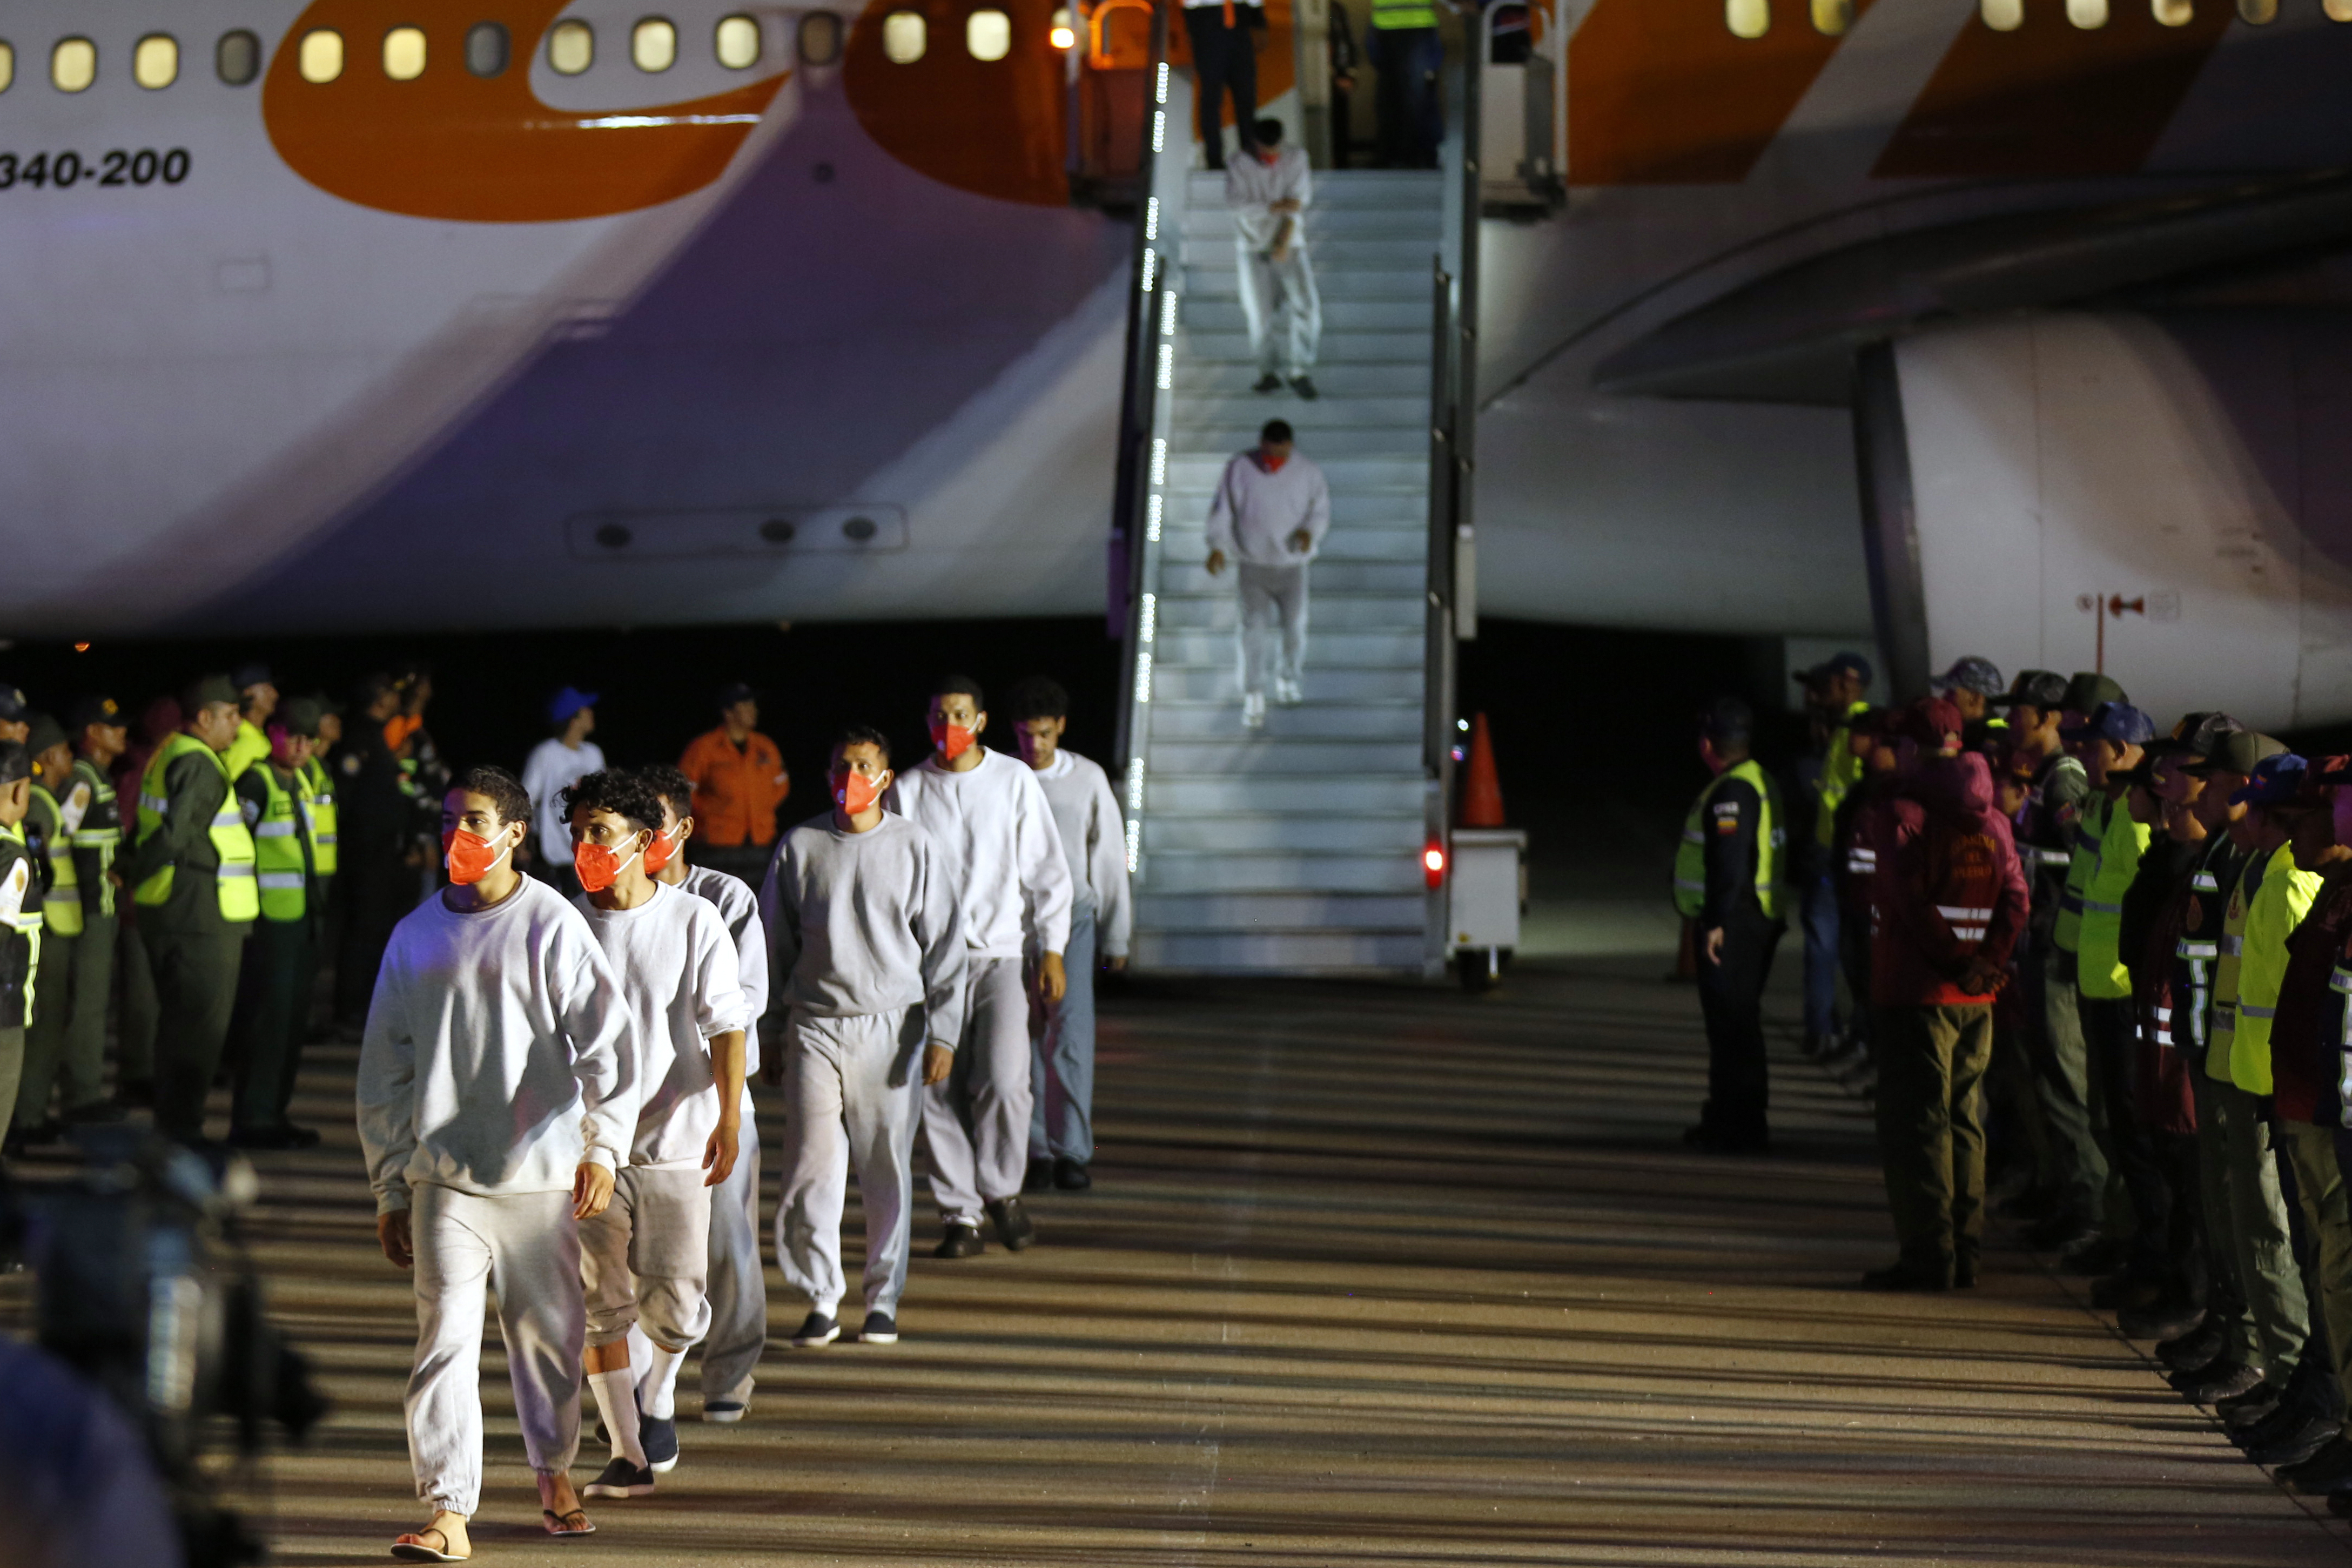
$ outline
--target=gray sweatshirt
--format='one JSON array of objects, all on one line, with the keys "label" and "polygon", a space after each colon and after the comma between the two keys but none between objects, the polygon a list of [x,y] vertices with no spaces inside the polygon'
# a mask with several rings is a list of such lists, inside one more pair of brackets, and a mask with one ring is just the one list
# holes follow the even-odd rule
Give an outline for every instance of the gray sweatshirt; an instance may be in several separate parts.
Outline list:
[{"label": "gray sweatshirt", "polygon": [[489,910],[459,914],[436,894],[397,924],[380,967],[361,1050],[356,1094],[358,1128],[380,1214],[408,1208],[410,1186],[423,1181],[484,1197],[570,1189],[583,1160],[617,1169],[625,1163],[637,1106],[630,1016],[615,976],[582,916],[547,885],[525,877],[515,893]]},{"label": "gray sweatshirt", "polygon": [[906,817],[929,834],[958,890],[963,940],[974,957],[1020,957],[1030,948],[1059,954],[1066,948],[1072,904],[1072,881],[1050,809],[1030,767],[1013,757],[983,749],[982,763],[961,773],[941,767],[936,754],[896,777],[884,803],[889,811]]},{"label": "gray sweatshirt", "polygon": [[[679,887],[716,906],[736,947],[739,984],[745,999],[747,1013],[754,1025],[766,1014],[770,991],[767,943],[755,892],[740,877],[705,867],[691,867]],[[747,1025],[746,1081],[760,1066],[758,1030]]]},{"label": "gray sweatshirt", "polygon": [[1034,774],[1046,798],[1061,836],[1065,858],[1075,883],[1075,908],[1093,915],[1102,954],[1125,956],[1129,947],[1132,915],[1122,813],[1105,770],[1092,760],[1064,748],[1057,750],[1053,765]]},{"label": "gray sweatshirt", "polygon": [[958,1044],[967,956],[955,890],[930,837],[908,819],[886,812],[877,827],[862,833],[840,831],[830,811],[795,826],[786,835],[761,892],[761,907],[772,946],[772,972],[789,975],[784,993],[794,1009],[814,1017],[841,1018],[887,1012],[919,1003],[927,1005],[929,1042],[952,1050]]},{"label": "gray sweatshirt", "polygon": [[634,1021],[640,1103],[629,1162],[633,1166],[698,1166],[719,1119],[719,1103],[708,1040],[731,1030],[751,1028],[738,978],[734,945],[716,907],[680,888],[656,883],[654,897],[633,910],[597,910],[583,893],[574,901],[616,975]]},{"label": "gray sweatshirt", "polygon": [[[1204,529],[1210,547],[1251,566],[1296,567],[1312,559],[1329,529],[1330,516],[1328,483],[1322,470],[1308,458],[1293,454],[1277,471],[1268,472],[1258,451],[1249,451],[1232,457],[1218,483]],[[1291,537],[1302,528],[1309,536],[1309,546],[1303,553],[1291,548]]]}]

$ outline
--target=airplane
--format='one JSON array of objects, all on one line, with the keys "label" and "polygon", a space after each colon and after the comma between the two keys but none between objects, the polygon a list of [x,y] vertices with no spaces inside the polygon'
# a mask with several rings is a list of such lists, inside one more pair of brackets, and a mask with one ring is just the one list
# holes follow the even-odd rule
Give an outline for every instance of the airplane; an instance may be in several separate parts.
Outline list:
[{"label": "airplane", "polygon": [[[659,15],[600,0],[314,1],[194,0],[149,15],[19,2],[1,12],[0,506],[8,524],[0,629],[21,639],[1098,612],[1134,231],[1123,217],[1073,201],[1071,87],[1093,18],[1039,0],[877,0],[861,10],[666,0]],[[2352,599],[2330,433],[2352,116],[2332,91],[2352,47],[2343,0],[1564,0],[1533,8],[1564,84],[1556,133],[1568,201],[1555,218],[1484,225],[1478,508],[1483,612],[1558,622],[1814,639],[1874,635],[1906,686],[1961,652],[2064,670],[2104,662],[2152,709],[2220,705],[2268,726],[2352,717]],[[1300,112],[1288,4],[1273,5],[1261,96],[1277,117]]]}]

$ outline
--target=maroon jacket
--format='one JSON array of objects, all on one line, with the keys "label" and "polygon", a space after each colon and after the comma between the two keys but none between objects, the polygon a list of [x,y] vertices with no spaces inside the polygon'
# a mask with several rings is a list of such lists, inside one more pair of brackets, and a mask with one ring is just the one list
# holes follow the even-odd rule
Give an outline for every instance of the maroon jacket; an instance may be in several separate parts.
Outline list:
[{"label": "maroon jacket", "polygon": [[1979,754],[1932,760],[1904,782],[1890,809],[1871,818],[1877,859],[1874,900],[1878,916],[1873,948],[1872,1001],[1882,1006],[1989,1005],[1993,992],[1969,993],[1958,983],[1977,958],[2004,968],[2025,932],[2031,906],[2026,880],[2008,821],[1995,808],[1990,769]]}]

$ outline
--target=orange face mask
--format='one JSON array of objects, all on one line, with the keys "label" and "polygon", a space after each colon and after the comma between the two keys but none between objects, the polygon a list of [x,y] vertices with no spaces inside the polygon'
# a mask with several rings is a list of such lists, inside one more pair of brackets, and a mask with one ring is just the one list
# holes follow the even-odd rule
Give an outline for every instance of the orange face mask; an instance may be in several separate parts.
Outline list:
[{"label": "orange face mask", "polygon": [[881,781],[853,770],[836,775],[835,797],[838,805],[847,814],[854,817],[870,809],[882,791]]},{"label": "orange face mask", "polygon": [[501,848],[494,846],[492,841],[463,829],[451,829],[443,833],[446,863],[452,883],[459,885],[468,885],[478,883],[509,853],[511,846]]},{"label": "orange face mask", "polygon": [[581,841],[574,845],[575,873],[583,890],[590,893],[602,892],[611,887],[616,879],[619,872],[639,852],[634,852],[626,858],[611,847]]},{"label": "orange face mask", "polygon": [[670,832],[656,832],[646,850],[645,866],[648,874],[657,874],[677,858],[680,848],[679,841],[672,837]]},{"label": "orange face mask", "polygon": [[930,727],[930,735],[942,758],[952,762],[972,745],[975,738],[975,731],[971,728],[943,722],[934,722]]}]

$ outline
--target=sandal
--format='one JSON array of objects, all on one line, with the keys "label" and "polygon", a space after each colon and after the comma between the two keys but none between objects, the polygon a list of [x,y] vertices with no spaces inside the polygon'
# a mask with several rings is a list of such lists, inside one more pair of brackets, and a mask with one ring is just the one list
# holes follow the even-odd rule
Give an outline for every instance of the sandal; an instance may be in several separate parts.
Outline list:
[{"label": "sandal", "polygon": [[542,1515],[549,1534],[558,1540],[583,1537],[595,1532],[595,1527],[587,1518],[583,1509],[576,1508],[561,1515],[551,1510],[542,1509]]},{"label": "sandal", "polygon": [[[392,1556],[402,1561],[435,1563],[455,1563],[467,1561],[469,1557],[452,1554],[447,1550],[449,1539],[446,1532],[436,1527],[428,1527],[421,1531],[404,1534],[396,1539],[391,1549]],[[439,1542],[439,1548],[426,1544],[424,1537],[432,1537]]]}]

